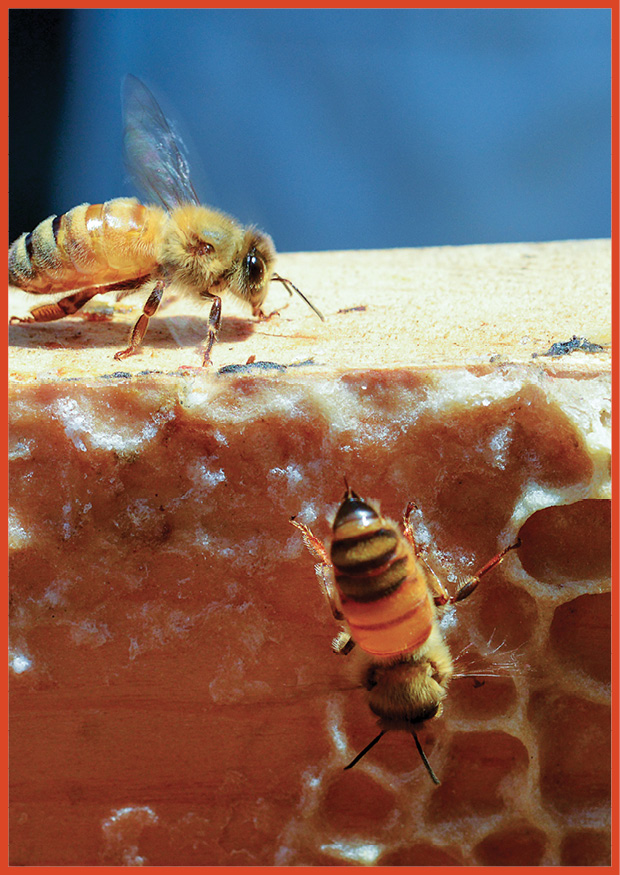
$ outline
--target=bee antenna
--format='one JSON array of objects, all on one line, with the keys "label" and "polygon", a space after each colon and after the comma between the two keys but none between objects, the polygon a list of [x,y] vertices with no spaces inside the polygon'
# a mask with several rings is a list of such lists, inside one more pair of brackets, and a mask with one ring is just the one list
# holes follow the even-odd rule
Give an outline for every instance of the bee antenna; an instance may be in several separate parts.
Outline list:
[{"label": "bee antenna", "polygon": [[300,290],[289,280],[274,273],[271,277],[271,281],[280,281],[292,297],[293,291],[297,293],[322,321],[325,321],[324,316],[322,314]]},{"label": "bee antenna", "polygon": [[417,749],[424,764],[431,778],[436,785],[440,785],[441,783],[435,774],[422,748],[415,730],[411,730]]},{"label": "bee antenna", "polygon": [[345,765],[344,770],[350,769],[356,765],[378,742],[386,732],[388,730],[383,730],[346,766]]}]

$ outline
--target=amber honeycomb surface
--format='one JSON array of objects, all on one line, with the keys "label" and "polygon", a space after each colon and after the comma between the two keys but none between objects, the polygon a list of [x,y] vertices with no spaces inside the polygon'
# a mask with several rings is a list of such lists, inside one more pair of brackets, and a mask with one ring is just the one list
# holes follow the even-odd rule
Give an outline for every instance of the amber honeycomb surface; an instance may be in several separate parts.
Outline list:
[{"label": "amber honeycomb surface", "polygon": [[[286,376],[274,383],[246,378],[234,382],[188,379],[183,390],[146,376],[89,386],[81,382],[15,388],[11,406],[12,863],[28,865],[606,865],[610,856],[610,568],[609,383],[605,378],[556,378],[522,367],[477,373],[362,372],[312,385]],[[390,733],[350,772],[342,768],[377,732],[358,680],[358,655],[332,655],[333,621],[316,583],[312,560],[288,519],[294,514],[327,539],[330,517],[341,498],[344,472],[356,490],[398,520],[408,500],[415,501],[417,538],[450,587],[519,536],[522,543],[467,601],[445,613],[442,624],[458,667],[442,718],[427,725],[419,736],[442,785],[433,786],[407,733]]]}]

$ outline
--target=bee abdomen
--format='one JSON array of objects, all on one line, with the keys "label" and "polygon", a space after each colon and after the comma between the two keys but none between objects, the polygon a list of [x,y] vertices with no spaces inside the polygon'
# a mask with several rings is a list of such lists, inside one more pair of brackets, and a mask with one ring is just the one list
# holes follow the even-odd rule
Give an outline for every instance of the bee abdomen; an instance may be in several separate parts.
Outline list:
[{"label": "bee abdomen", "polygon": [[375,601],[394,591],[407,576],[407,562],[406,555],[400,545],[400,535],[391,527],[386,526],[374,509],[356,496],[345,500],[335,520],[331,554],[337,586],[344,596],[360,601]]},{"label": "bee abdomen", "polygon": [[[426,580],[409,567],[408,572],[389,592],[383,591],[376,600],[362,600],[347,596],[341,591],[342,609],[348,623],[353,638],[362,650],[374,655],[388,657],[411,652],[419,649],[428,639],[431,633],[435,617],[435,609],[427,587]],[[340,590],[340,581],[336,578],[337,585]]]},{"label": "bee abdomen", "polygon": [[435,612],[424,573],[415,561],[406,544],[394,534],[394,547],[384,546],[383,552],[379,552],[379,545],[383,538],[380,534],[375,543],[377,551],[376,559],[367,559],[348,567],[344,574],[334,562],[335,582],[340,594],[342,609],[349,625],[352,637],[363,650],[374,655],[388,657],[417,650],[425,643],[431,633]]},{"label": "bee abdomen", "polygon": [[356,569],[351,569],[347,575],[335,571],[335,580],[339,590],[346,597],[359,602],[372,602],[385,597],[398,589],[407,578],[408,572],[408,564],[405,557],[397,558],[375,574],[369,569],[356,573]]},{"label": "bee abdomen", "polygon": [[381,528],[351,537],[341,538],[333,541],[331,555],[332,562],[337,569],[346,573],[358,575],[364,574],[369,570],[379,568],[387,563],[394,555],[398,542],[397,534],[390,529]]},{"label": "bee abdomen", "polygon": [[120,198],[100,204],[82,204],[59,216],[50,216],[29,233],[25,233],[12,244],[9,250],[9,283],[35,294],[53,293],[95,285],[104,285],[146,274],[153,270],[156,262],[154,245],[163,222],[163,211],[142,205],[136,199]]},{"label": "bee abdomen", "polygon": [[342,610],[349,626],[352,637],[361,649],[375,656],[391,657],[417,650],[426,642],[431,634],[435,617],[435,607],[429,592],[426,576],[409,545],[395,527],[381,517],[377,511],[349,488],[334,520],[331,553],[335,582],[339,593]]}]

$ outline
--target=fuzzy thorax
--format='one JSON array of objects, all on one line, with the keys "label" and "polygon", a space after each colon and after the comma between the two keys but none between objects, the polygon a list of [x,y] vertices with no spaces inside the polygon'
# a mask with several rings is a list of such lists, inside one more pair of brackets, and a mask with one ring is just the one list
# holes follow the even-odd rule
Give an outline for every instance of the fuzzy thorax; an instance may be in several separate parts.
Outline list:
[{"label": "fuzzy thorax", "polygon": [[228,290],[258,309],[265,297],[275,258],[275,252],[271,238],[253,229],[244,229],[228,216],[218,211],[203,206],[185,205],[171,212],[163,238],[160,262],[164,271],[177,281],[199,296],[219,295]]}]

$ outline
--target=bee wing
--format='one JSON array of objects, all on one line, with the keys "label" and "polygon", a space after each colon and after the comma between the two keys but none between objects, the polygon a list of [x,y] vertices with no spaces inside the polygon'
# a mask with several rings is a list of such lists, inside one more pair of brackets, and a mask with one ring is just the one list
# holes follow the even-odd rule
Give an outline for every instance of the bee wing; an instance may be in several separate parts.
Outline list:
[{"label": "bee wing", "polygon": [[126,166],[134,181],[150,201],[158,201],[169,210],[188,202],[200,203],[190,178],[189,167],[182,142],[171,128],[156,100],[147,87],[135,76],[127,75],[123,85],[124,152]]}]

